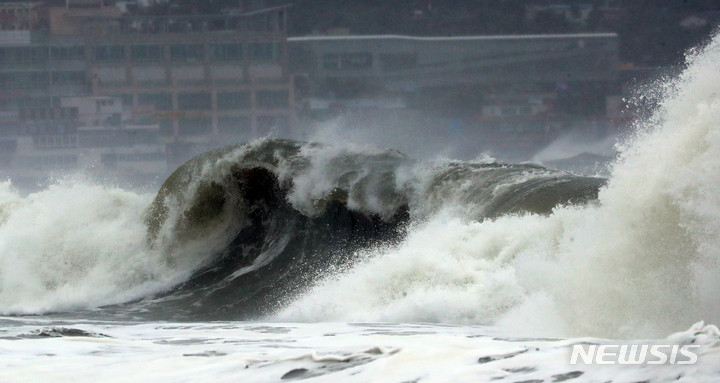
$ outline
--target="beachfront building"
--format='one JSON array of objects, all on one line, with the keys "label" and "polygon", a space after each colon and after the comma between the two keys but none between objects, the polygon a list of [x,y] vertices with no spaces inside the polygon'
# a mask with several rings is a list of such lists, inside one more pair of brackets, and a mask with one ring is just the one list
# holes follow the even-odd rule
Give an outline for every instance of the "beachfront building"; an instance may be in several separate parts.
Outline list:
[{"label": "beachfront building", "polygon": [[420,37],[387,35],[371,36],[318,36],[294,37],[289,39],[294,72],[308,77],[315,93],[324,91],[341,92],[338,85],[352,85],[356,91],[371,90],[388,92],[409,93],[472,85],[488,90],[498,86],[518,88],[558,89],[591,84],[598,86],[613,84],[617,79],[619,63],[618,54],[618,36],[613,33],[595,34],[482,36],[443,37]]},{"label": "beachfront building", "polygon": [[153,16],[127,14],[107,0],[69,0],[62,6],[49,6],[40,2],[6,3],[1,10],[0,29],[0,124],[6,135],[19,126],[42,126],[48,129],[68,129],[70,117],[64,115],[60,104],[63,97],[110,97],[121,101],[124,112],[120,115],[129,124],[158,124],[171,161],[176,163],[206,148],[249,137],[266,134],[274,128],[285,134],[293,117],[293,83],[287,67],[286,28],[288,6],[283,6],[250,11],[229,11],[221,15]]},{"label": "beachfront building", "polygon": [[333,35],[294,37],[289,39],[289,53],[293,57],[291,68],[296,77],[298,97],[304,115],[316,119],[339,114],[354,115],[353,119],[363,121],[389,115],[387,121],[376,121],[377,125],[397,126],[399,121],[420,121],[438,118],[445,121],[435,123],[440,134],[470,136],[475,145],[497,152],[532,153],[533,147],[543,145],[556,136],[560,130],[583,126],[604,126],[612,123],[608,109],[617,103],[619,84],[618,36],[614,33],[586,34],[430,37],[385,35],[365,36]]},{"label": "beachfront building", "polygon": [[120,99],[106,96],[71,96],[58,98],[58,106],[51,108],[24,109],[22,117],[23,123],[4,127],[0,140],[0,174],[13,180],[15,185],[30,190],[47,182],[49,178],[65,176],[80,171],[90,177],[122,179],[135,184],[147,185],[155,182],[168,172],[167,151],[160,134],[159,124],[137,124],[123,118],[124,113]]}]

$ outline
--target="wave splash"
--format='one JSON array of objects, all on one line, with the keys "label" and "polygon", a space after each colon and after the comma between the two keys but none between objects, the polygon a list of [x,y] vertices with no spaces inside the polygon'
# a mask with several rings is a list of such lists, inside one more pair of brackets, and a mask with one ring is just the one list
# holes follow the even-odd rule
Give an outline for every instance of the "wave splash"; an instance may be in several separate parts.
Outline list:
[{"label": "wave splash", "polygon": [[162,254],[148,249],[143,240],[146,230],[141,217],[152,196],[141,195],[113,188],[107,188],[79,181],[73,182],[68,181],[54,185],[44,191],[24,197],[14,191],[9,182],[0,183],[0,314],[33,314],[51,311],[67,311],[116,303],[138,298],[159,290],[168,284],[179,282],[178,277],[162,258]]},{"label": "wave splash", "polygon": [[719,287],[715,279],[720,265],[720,177],[717,172],[720,156],[720,100],[716,94],[719,77],[720,41],[717,37],[707,47],[689,55],[687,67],[682,76],[661,86],[662,102],[651,118],[638,123],[636,136],[619,146],[620,156],[612,170],[607,187],[601,188],[597,203],[583,206],[557,206],[550,215],[507,215],[491,221],[465,220],[452,213],[435,215],[429,222],[418,225],[402,243],[391,248],[369,250],[366,260],[348,273],[333,275],[278,315],[281,320],[433,321],[498,324],[521,332],[564,335],[628,336],[656,336],[687,327],[701,319],[712,321],[720,320]]},{"label": "wave splash", "polygon": [[569,175],[533,165],[505,165],[493,161],[421,163],[394,151],[358,146],[339,147],[283,140],[264,139],[247,145],[233,146],[213,151],[191,160],[171,175],[151,202],[149,196],[74,182],[65,182],[24,198],[12,193],[9,184],[5,184],[4,222],[0,228],[2,263],[0,312],[7,313],[37,313],[109,306],[103,311],[115,315],[140,315],[158,318],[238,319],[268,315],[282,307],[331,270],[347,269],[362,259],[358,251],[394,243],[406,233],[408,226],[428,219],[450,208],[467,219],[480,220],[520,212],[547,214],[558,204],[579,203],[595,199],[604,179]]},{"label": "wave splash", "polygon": [[334,146],[267,139],[206,153],[177,170],[154,197],[80,182],[63,182],[25,198],[13,192],[10,183],[0,185],[0,314],[23,314],[102,308],[97,315],[124,315],[169,319],[233,319],[262,317],[296,321],[388,321],[493,324],[520,331],[565,335],[650,336],[667,333],[702,319],[713,321],[720,317],[719,286],[714,280],[720,258],[720,208],[718,164],[720,157],[720,105],[715,84],[720,83],[720,41],[716,40],[689,57],[686,72],[663,87],[663,102],[652,117],[638,125],[637,135],[620,147],[620,155],[608,181],[554,171],[530,164],[508,165],[489,160],[417,162],[395,151],[359,146]]},{"label": "wave splash", "polygon": [[581,202],[596,198],[602,179],[569,175],[530,165],[505,165],[492,162],[425,164],[414,161],[395,151],[363,147],[335,147],[281,140],[262,140],[250,145],[227,148],[201,156],[181,167],[166,181],[148,212],[149,240],[152,247],[171,249],[173,263],[191,259],[199,271],[188,281],[152,303],[154,313],[217,318],[254,318],[267,315],[286,305],[317,280],[333,270],[346,270],[361,259],[357,251],[392,243],[402,236],[408,224],[426,219],[449,206],[463,206],[463,214],[470,219],[481,219],[522,211],[548,214],[557,204]]}]

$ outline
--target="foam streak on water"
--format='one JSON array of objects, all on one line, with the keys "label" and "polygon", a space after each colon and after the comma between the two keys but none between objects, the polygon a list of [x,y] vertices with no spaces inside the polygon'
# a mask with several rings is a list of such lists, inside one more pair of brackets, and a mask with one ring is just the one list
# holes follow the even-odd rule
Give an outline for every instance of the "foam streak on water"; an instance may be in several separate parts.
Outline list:
[{"label": "foam streak on water", "polygon": [[319,323],[311,324],[217,322],[213,323],[150,323],[142,324],[91,322],[81,324],[59,321],[0,319],[5,328],[0,335],[0,379],[4,382],[66,382],[89,381],[116,382],[271,382],[288,381],[327,382],[489,382],[493,381],[528,382],[637,382],[642,381],[703,383],[716,382],[720,351],[716,344],[719,334],[716,327],[699,324],[692,329],[651,344],[694,344],[698,346],[698,365],[569,365],[570,349],[576,343],[613,344],[613,341],[588,338],[572,340],[554,339],[525,339],[509,337],[492,328],[473,326],[447,326],[424,324]]}]

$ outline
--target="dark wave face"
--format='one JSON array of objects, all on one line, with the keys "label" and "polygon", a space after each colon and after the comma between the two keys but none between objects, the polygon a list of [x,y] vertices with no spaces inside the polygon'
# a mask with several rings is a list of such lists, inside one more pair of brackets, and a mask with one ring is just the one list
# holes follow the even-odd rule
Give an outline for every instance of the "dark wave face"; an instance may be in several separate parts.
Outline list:
[{"label": "dark wave face", "polygon": [[460,209],[468,218],[480,220],[512,213],[548,214],[556,205],[584,203],[595,199],[605,180],[557,172],[533,165],[510,165],[491,162],[425,164],[414,161],[397,152],[363,148],[344,149],[284,140],[266,140],[247,145],[232,146],[206,153],[191,160],[177,170],[166,180],[146,214],[148,246],[165,251],[168,263],[193,269],[187,280],[163,294],[136,302],[113,307],[107,310],[164,319],[250,319],[266,315],[282,307],[326,274],[351,267],[362,249],[390,244],[402,238],[406,225],[445,209]]}]

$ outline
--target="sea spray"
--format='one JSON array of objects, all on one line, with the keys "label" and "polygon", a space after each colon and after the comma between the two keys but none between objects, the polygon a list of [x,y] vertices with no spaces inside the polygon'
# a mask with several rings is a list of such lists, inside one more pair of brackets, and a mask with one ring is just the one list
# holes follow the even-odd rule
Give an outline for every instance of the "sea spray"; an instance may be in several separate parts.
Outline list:
[{"label": "sea spray", "polygon": [[486,221],[464,220],[454,214],[439,213],[426,223],[417,225],[404,241],[396,247],[371,250],[365,254],[366,261],[347,273],[331,276],[277,316],[284,320],[434,321],[498,324],[512,331],[561,335],[656,336],[687,327],[698,320],[718,321],[717,287],[710,276],[718,272],[720,205],[716,191],[720,189],[720,103],[717,95],[720,76],[720,42],[717,37],[705,48],[688,57],[687,69],[674,81],[662,85],[663,101],[651,118],[638,124],[637,135],[620,146],[620,158],[614,166],[609,184],[601,190],[598,204],[557,207],[549,217],[521,214]]},{"label": "sea spray", "polygon": [[[653,116],[639,125],[636,137],[623,143],[607,187],[601,179],[558,172],[530,164],[511,165],[488,160],[418,162],[391,150],[266,139],[201,156],[170,177],[152,204],[150,196],[79,182],[62,182],[23,198],[4,187],[0,197],[0,307],[2,313],[38,313],[100,307],[144,298],[143,303],[128,303],[122,310],[159,317],[217,319],[273,318],[294,321],[387,321],[495,324],[514,332],[572,335],[634,336],[663,335],[704,319],[712,323],[718,320],[717,286],[719,222],[718,175],[720,106],[715,93],[720,74],[718,42],[689,58],[687,70],[676,80],[665,85],[663,102]],[[193,212],[209,203],[214,207],[200,219],[193,219]],[[161,213],[154,222],[147,217],[156,207]],[[206,197],[202,185],[211,185],[210,202]],[[288,305],[273,315],[279,301]]]},{"label": "sea spray", "polygon": [[60,182],[44,191],[23,197],[13,191],[8,183],[4,183],[0,203],[0,314],[39,313],[48,311],[69,310],[122,302],[144,296],[158,290],[158,285],[167,284],[175,275],[166,266],[161,255],[147,249],[143,240],[145,229],[141,217],[151,197],[117,189],[78,182],[69,183]]},{"label": "sea spray", "polygon": [[[106,307],[98,313],[131,313],[155,318],[244,319],[267,315],[281,303],[293,300],[308,284],[334,270],[343,269],[364,259],[355,252],[370,254],[376,247],[394,243],[406,233],[402,226],[418,227],[441,216],[454,217],[458,222],[520,212],[549,213],[556,204],[581,204],[596,198],[602,179],[571,175],[528,164],[515,165],[498,163],[491,160],[418,162],[392,150],[361,146],[333,146],[284,140],[266,139],[206,153],[180,167],[164,184],[151,203],[149,196],[74,180],[62,181],[41,192],[22,197],[8,191],[3,194],[2,214],[5,222],[0,228],[0,271],[2,275],[0,313],[40,313]],[[494,316],[477,313],[459,315],[458,320],[486,321]],[[493,307],[491,302],[482,302],[482,307]],[[124,307],[111,306],[128,302]]]}]

